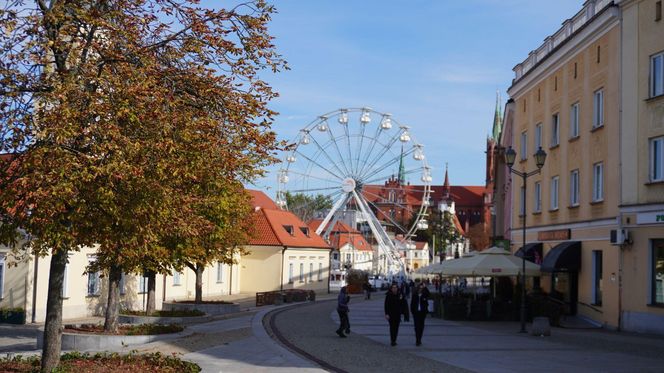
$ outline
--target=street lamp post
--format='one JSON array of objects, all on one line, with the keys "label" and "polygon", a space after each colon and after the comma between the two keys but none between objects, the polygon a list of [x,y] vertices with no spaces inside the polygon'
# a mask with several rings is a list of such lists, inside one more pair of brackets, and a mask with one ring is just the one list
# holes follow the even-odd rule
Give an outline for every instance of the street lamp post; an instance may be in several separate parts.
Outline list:
[{"label": "street lamp post", "polygon": [[540,147],[534,155],[536,163],[537,169],[530,172],[522,172],[512,169],[516,156],[515,150],[510,146],[505,152],[505,162],[510,170],[510,172],[522,178],[523,190],[523,213],[522,236],[522,248],[523,252],[522,259],[521,285],[522,289],[521,300],[521,311],[520,315],[521,325],[520,333],[526,333],[526,329],[525,325],[526,321],[526,286],[525,263],[526,257],[525,253],[526,239],[526,220],[527,216],[526,205],[527,197],[526,193],[527,177],[540,173],[546,159],[547,154]]}]

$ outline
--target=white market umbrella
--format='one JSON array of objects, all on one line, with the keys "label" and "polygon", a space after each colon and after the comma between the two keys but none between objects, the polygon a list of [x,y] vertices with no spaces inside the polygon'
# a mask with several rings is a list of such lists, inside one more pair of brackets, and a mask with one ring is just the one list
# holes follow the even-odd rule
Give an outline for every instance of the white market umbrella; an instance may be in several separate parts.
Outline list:
[{"label": "white market umbrella", "polygon": [[[448,263],[440,268],[441,274],[448,276],[513,276],[520,275],[522,270],[522,259],[501,248],[496,247],[492,247],[481,252],[474,256],[447,261],[440,264]],[[540,276],[540,266],[526,260],[526,276]]]}]

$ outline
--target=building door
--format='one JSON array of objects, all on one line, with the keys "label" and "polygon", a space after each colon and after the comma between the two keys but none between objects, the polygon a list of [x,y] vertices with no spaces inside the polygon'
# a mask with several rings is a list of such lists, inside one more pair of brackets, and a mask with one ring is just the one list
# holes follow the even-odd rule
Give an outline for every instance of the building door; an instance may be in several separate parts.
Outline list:
[{"label": "building door", "polygon": [[575,315],[577,311],[578,293],[578,272],[552,272],[552,283],[551,296],[565,303],[566,306],[563,312],[567,315]]}]

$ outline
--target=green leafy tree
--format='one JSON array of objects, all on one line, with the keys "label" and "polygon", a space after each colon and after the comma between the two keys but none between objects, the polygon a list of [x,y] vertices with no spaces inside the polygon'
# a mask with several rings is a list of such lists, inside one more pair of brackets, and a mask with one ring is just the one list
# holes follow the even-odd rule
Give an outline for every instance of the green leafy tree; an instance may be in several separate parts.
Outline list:
[{"label": "green leafy tree", "polygon": [[134,272],[148,264],[153,272],[166,271],[176,260],[162,238],[176,235],[189,242],[214,234],[217,222],[200,208],[213,205],[219,188],[256,177],[273,160],[277,144],[270,127],[274,113],[266,107],[275,94],[259,76],[261,69],[277,71],[286,66],[275,50],[266,28],[273,8],[262,1],[248,2],[229,10],[202,9],[195,0],[37,0],[31,4],[10,0],[0,11],[0,152],[13,154],[0,169],[0,241],[16,250],[29,249],[36,255],[51,255],[48,295],[41,370],[50,373],[59,363],[62,310],[61,292],[68,252],[98,245],[98,265],[109,270],[110,286],[108,309],[116,309],[120,271]]},{"label": "green leafy tree", "polygon": [[322,195],[320,194],[313,196],[300,193],[291,194],[290,192],[286,192],[285,197],[288,209],[301,219],[302,221],[306,222],[318,216],[333,207],[333,203],[329,196]]}]

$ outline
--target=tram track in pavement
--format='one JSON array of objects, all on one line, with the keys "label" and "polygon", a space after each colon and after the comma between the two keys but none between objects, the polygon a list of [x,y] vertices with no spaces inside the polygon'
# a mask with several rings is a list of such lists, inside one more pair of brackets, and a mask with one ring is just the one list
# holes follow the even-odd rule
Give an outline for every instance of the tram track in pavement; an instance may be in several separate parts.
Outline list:
[{"label": "tram track in pavement", "polygon": [[[277,309],[266,314],[262,321],[264,327],[271,338],[294,353],[316,364],[321,368],[333,372],[400,372],[416,370],[421,373],[426,372],[469,372],[458,367],[409,353],[407,348],[392,347],[387,343],[389,336],[387,325],[382,316],[382,305],[373,305],[369,315],[365,309],[351,307],[351,334],[346,338],[339,338],[334,331],[338,326],[331,316],[335,308],[335,300],[326,300],[303,304],[297,304]],[[368,336],[354,332],[356,331],[369,332]],[[358,299],[354,301],[356,305],[366,301]],[[386,343],[379,342],[384,338]],[[407,343],[404,336],[403,343]]]}]

